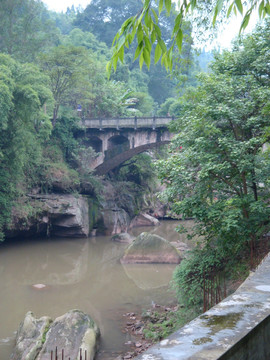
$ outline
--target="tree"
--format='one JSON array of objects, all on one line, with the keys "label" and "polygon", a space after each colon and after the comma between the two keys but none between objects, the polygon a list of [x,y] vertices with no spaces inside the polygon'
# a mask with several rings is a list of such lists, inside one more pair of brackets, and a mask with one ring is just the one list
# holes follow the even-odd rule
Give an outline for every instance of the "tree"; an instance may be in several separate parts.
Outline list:
[{"label": "tree", "polygon": [[269,216],[269,177],[270,173],[269,154],[263,151],[263,146],[270,140],[270,76],[268,64],[270,60],[269,47],[270,21],[263,27],[259,27],[256,32],[235,44],[233,52],[226,51],[221,55],[217,55],[213,64],[211,74],[202,74],[199,78],[201,85],[196,89],[190,89],[181,100],[182,109],[180,118],[172,124],[172,129],[177,133],[171,145],[171,157],[158,163],[159,175],[167,185],[166,195],[173,204],[173,211],[185,217],[193,217],[197,223],[193,234],[204,236],[203,251],[197,250],[190,264],[178,269],[176,278],[180,285],[187,288],[195,283],[202,289],[206,280],[211,281],[226,270],[232,269],[242,256],[249,252],[251,266],[254,266],[254,253],[260,244],[264,245],[263,237],[269,230],[270,225]]},{"label": "tree", "polygon": [[[40,56],[40,62],[41,66],[50,79],[51,87],[55,101],[52,123],[55,126],[57,119],[60,106],[71,100],[68,96],[69,92],[73,92],[79,88],[81,90],[79,95],[77,91],[77,98],[73,99],[78,105],[82,97],[85,98],[88,96],[91,89],[90,85],[87,80],[89,68],[91,68],[91,61],[87,55],[87,50],[81,47],[59,45],[61,46],[53,48],[51,51]],[[85,93],[82,96],[81,92]]]},{"label": "tree", "polygon": [[[151,54],[153,46],[155,47],[154,63],[157,63],[161,57],[161,64],[172,71],[173,61],[173,50],[176,46],[181,54],[183,39],[183,32],[182,25],[184,20],[190,12],[198,10],[202,23],[209,23],[210,18],[214,26],[218,16],[221,12],[225,12],[228,18],[232,12],[243,14],[243,19],[240,30],[245,29],[249,22],[250,17],[252,13],[256,8],[258,4],[258,0],[248,0],[248,9],[244,12],[243,4],[241,0],[212,1],[208,2],[194,0],[179,2],[179,9],[174,21],[174,26],[171,32],[171,40],[168,44],[163,38],[159,21],[163,10],[169,15],[174,8],[174,4],[172,0],[143,0],[143,5],[139,12],[126,20],[115,36],[113,54],[111,59],[106,68],[110,74],[112,66],[116,71],[118,59],[123,63],[125,47],[129,48],[133,42],[136,36],[137,42],[137,46],[135,54],[135,58],[139,57],[140,67],[145,63],[149,68],[151,61]],[[270,14],[270,4],[268,0],[262,0],[258,6],[259,17],[262,18]]]},{"label": "tree", "polygon": [[8,54],[21,61],[33,61],[41,50],[56,43],[59,33],[53,23],[49,19],[49,14],[41,1],[29,0],[1,0],[0,5],[0,31],[1,35],[0,40],[0,51]]},{"label": "tree", "polygon": [[139,0],[93,0],[86,8],[83,12],[77,14],[77,18],[74,23],[78,27],[85,31],[89,31],[95,35],[96,35],[99,40],[105,42],[107,46],[111,46],[114,35],[118,30],[122,23],[128,18],[139,11],[141,6]]},{"label": "tree", "polygon": [[36,170],[38,161],[41,155],[41,144],[48,139],[51,131],[51,124],[48,116],[44,114],[43,107],[46,102],[52,101],[52,95],[49,88],[48,79],[36,66],[29,64],[22,65],[15,61],[8,55],[0,54],[0,129],[1,133],[0,144],[0,239],[3,239],[3,227],[7,224],[11,211],[11,207],[15,197],[21,196],[20,191],[27,190],[27,185],[32,182],[32,177]]}]

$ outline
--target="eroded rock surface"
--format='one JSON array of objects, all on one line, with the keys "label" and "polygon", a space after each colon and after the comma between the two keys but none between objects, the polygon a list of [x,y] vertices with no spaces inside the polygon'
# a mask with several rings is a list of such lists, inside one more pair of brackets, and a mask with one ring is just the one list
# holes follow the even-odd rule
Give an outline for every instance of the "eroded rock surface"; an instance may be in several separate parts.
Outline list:
[{"label": "eroded rock surface", "polygon": [[45,194],[41,195],[31,195],[31,199],[29,203],[33,210],[34,215],[26,218],[22,215],[14,215],[12,221],[10,228],[6,230],[6,237],[27,236],[31,236],[41,234],[50,234],[54,236],[69,237],[67,236],[78,237],[85,237],[89,235],[89,210],[87,197],[80,195],[76,196],[68,194]]},{"label": "eroded rock surface", "polygon": [[24,321],[20,325],[17,333],[16,340],[16,345],[11,357],[11,360],[25,360],[23,359],[31,360],[35,360],[41,349],[48,330],[51,323],[52,323],[52,319],[48,317],[43,317],[39,319],[35,318],[32,312],[28,312],[25,317]]},{"label": "eroded rock surface", "polygon": [[181,259],[180,254],[177,249],[173,246],[166,240],[156,235],[144,232],[139,235],[131,244],[126,250],[121,262],[123,264],[148,263],[148,264],[159,263],[175,264],[180,263]]},{"label": "eroded rock surface", "polygon": [[149,226],[157,226],[160,224],[159,220],[154,217],[150,215],[145,213],[141,213],[133,219],[130,225],[130,228],[136,227]]},{"label": "eroded rock surface", "polygon": [[87,353],[87,359],[93,360],[96,353],[99,341],[100,333],[99,329],[90,316],[78,310],[72,310],[52,321],[49,317],[43,317],[40,319],[36,319],[31,312],[28,312],[24,320],[20,325],[16,339],[16,345],[11,360],[47,360],[51,359],[51,351],[54,351],[57,347],[59,352],[64,351],[65,358],[80,359],[80,350],[83,354]]}]

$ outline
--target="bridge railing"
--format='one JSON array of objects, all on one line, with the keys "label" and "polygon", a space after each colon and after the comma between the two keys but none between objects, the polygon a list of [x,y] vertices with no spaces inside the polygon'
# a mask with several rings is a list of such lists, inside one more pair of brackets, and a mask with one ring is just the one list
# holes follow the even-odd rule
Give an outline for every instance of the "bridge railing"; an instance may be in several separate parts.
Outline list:
[{"label": "bridge railing", "polygon": [[125,118],[102,118],[82,119],[81,124],[87,128],[98,129],[114,128],[118,129],[123,128],[135,128],[133,129],[142,128],[150,128],[154,129],[158,127],[167,127],[168,123],[173,120],[173,117],[168,116],[168,117],[136,117]]}]

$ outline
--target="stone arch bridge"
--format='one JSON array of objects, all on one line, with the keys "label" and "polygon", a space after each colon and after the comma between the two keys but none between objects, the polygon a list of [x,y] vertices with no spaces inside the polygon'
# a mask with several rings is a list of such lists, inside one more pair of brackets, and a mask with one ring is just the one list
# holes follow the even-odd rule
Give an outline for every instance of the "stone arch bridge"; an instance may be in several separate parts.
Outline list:
[{"label": "stone arch bridge", "polygon": [[132,157],[147,150],[158,147],[161,145],[169,143],[173,135],[167,129],[169,122],[174,119],[171,117],[134,117],[132,118],[90,119],[81,120],[81,124],[85,131],[84,145],[92,147],[99,155],[91,165],[98,175],[104,175]]}]

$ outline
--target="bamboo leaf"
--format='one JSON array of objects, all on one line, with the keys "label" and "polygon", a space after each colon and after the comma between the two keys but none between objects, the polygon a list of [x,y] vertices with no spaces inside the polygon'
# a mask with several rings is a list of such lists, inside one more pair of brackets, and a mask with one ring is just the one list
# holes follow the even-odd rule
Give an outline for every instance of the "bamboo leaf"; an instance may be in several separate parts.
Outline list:
[{"label": "bamboo leaf", "polygon": [[136,60],[140,54],[143,46],[143,42],[142,42],[140,43],[139,43],[136,49],[134,57],[134,60]]},{"label": "bamboo leaf", "polygon": [[176,42],[179,52],[181,52],[183,39],[183,33],[181,29],[182,28],[180,28],[176,36]]},{"label": "bamboo leaf", "polygon": [[121,62],[123,63],[124,59],[124,44],[119,50],[118,55]]},{"label": "bamboo leaf", "polygon": [[159,44],[157,44],[155,49],[154,60],[155,64],[158,62],[162,54],[162,52],[161,48]]},{"label": "bamboo leaf", "polygon": [[227,13],[227,18],[229,18],[232,10],[233,8],[234,3],[232,3],[229,7]]},{"label": "bamboo leaf", "polygon": [[147,48],[145,46],[143,50],[143,55],[144,61],[146,64],[148,68],[149,69],[151,61],[150,53],[149,52]]},{"label": "bamboo leaf", "polygon": [[163,1],[165,0],[159,0],[159,4],[158,8],[159,14],[160,14],[163,8]]},{"label": "bamboo leaf", "polygon": [[137,36],[138,44],[142,42],[143,40],[144,35],[143,33],[142,26],[140,23],[138,26],[137,32]]},{"label": "bamboo leaf", "polygon": [[259,17],[262,18],[262,16],[264,9],[264,0],[262,0],[259,6],[259,10],[258,8],[259,13]]},{"label": "bamboo leaf", "polygon": [[165,0],[165,6],[168,14],[170,14],[171,8],[172,5],[171,0]]},{"label": "bamboo leaf", "polygon": [[235,3],[238,9],[238,10],[241,14],[242,16],[243,12],[243,8],[242,1],[240,0],[235,0]]},{"label": "bamboo leaf", "polygon": [[157,24],[158,22],[158,17],[155,10],[152,8],[151,10],[153,14],[156,21]]},{"label": "bamboo leaf", "polygon": [[215,26],[217,16],[220,12],[222,9],[223,4],[223,0],[217,0],[216,7],[215,5],[214,11],[213,22],[212,20],[213,26]]},{"label": "bamboo leaf", "polygon": [[140,56],[139,63],[139,64],[141,70],[144,62],[143,51]]}]

